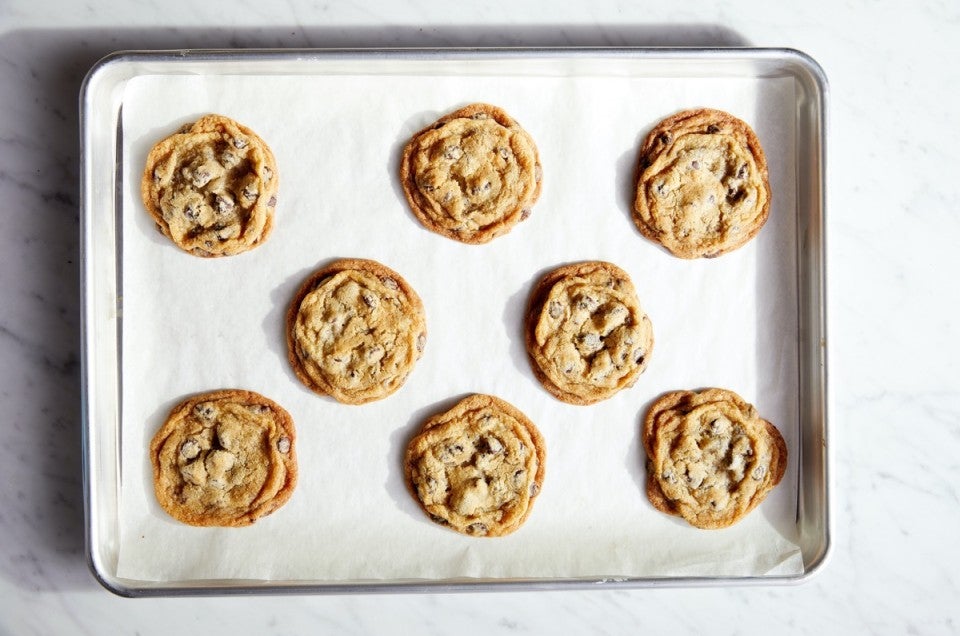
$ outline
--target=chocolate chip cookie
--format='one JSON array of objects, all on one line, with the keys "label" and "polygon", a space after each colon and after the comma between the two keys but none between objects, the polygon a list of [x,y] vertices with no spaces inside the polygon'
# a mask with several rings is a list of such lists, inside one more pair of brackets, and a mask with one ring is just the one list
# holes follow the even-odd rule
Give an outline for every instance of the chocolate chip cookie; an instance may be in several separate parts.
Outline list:
[{"label": "chocolate chip cookie", "polygon": [[360,259],[343,259],[330,264],[311,275],[298,290],[288,309],[286,323],[288,358],[296,375],[309,388],[320,395],[327,395],[345,404],[361,404],[387,397],[401,387],[423,352],[426,342],[426,320],[422,302],[414,290],[397,272],[375,261]]},{"label": "chocolate chip cookie", "polygon": [[767,220],[771,198],[766,159],[758,138],[748,124],[728,113],[710,109],[695,109],[681,112],[660,122],[646,137],[639,154],[633,220],[642,234],[682,258],[715,257],[741,247],[756,235]]},{"label": "chocolate chip cookie", "polygon": [[145,206],[159,229],[183,250],[202,257],[234,255],[249,250],[263,242],[271,231],[279,181],[274,155],[264,141],[251,130],[222,115],[207,115],[156,144],[148,156],[141,184],[141,195]]},{"label": "chocolate chip cookie", "polygon": [[433,521],[466,535],[493,537],[512,533],[522,525],[530,514],[535,498],[542,488],[545,472],[545,443],[535,425],[514,406],[494,396],[475,394],[464,399],[449,410],[426,420],[419,434],[410,441],[404,459],[405,478],[411,493]]},{"label": "chocolate chip cookie", "polygon": [[541,191],[542,171],[536,145],[528,133],[502,109],[486,104],[472,104],[448,114],[413,136],[404,149],[400,169],[400,180],[410,208],[423,225],[432,231],[464,243],[481,244],[508,232],[519,222],[528,217]]},{"label": "chocolate chip cookie", "polygon": [[235,527],[249,525],[282,506],[291,496],[297,481],[297,467],[294,424],[289,414],[274,402],[252,391],[238,390],[222,390],[191,397],[174,408],[151,442],[150,449],[156,497],[163,509],[177,520],[190,525]]},{"label": "chocolate chip cookie", "polygon": [[547,274],[533,290],[528,307],[525,329],[526,348],[534,373],[543,386],[558,399],[573,404],[585,405],[609,398],[620,390],[632,386],[647,366],[654,344],[652,324],[640,304],[629,274],[613,264],[600,261],[588,261],[560,267]]},{"label": "chocolate chip cookie", "polygon": [[732,391],[714,388],[701,391],[675,391],[663,395],[648,409],[643,422],[642,437],[647,459],[647,496],[655,508],[668,514],[680,516],[695,527],[709,529],[728,527],[738,521],[762,502],[771,489],[781,481],[787,465],[787,448],[782,436],[773,424],[760,418],[755,408]]}]

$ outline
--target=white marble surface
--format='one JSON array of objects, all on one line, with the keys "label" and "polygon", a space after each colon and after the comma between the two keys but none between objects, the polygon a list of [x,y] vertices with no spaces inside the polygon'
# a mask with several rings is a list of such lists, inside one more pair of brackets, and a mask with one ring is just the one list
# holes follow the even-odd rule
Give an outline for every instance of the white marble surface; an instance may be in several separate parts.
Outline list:
[{"label": "white marble surface", "polygon": [[[305,3],[70,2],[66,0],[0,2],[0,391],[5,415],[0,424],[0,634],[305,633],[571,633],[832,633],[949,634],[960,632],[960,491],[960,354],[955,276],[960,272],[960,200],[955,173],[959,163],[960,7],[955,2],[891,3],[813,0],[788,9],[768,2],[700,2],[695,10],[619,2],[529,2],[512,4],[427,2]],[[797,47],[821,62],[831,82],[830,192],[829,196],[831,349],[836,411],[833,422],[835,530],[831,560],[822,572],[799,586],[435,595],[330,596],[126,600],[107,593],[89,576],[83,556],[79,411],[78,125],[77,96],[83,74],[101,55],[116,49],[243,46],[475,45],[755,45]]]}]

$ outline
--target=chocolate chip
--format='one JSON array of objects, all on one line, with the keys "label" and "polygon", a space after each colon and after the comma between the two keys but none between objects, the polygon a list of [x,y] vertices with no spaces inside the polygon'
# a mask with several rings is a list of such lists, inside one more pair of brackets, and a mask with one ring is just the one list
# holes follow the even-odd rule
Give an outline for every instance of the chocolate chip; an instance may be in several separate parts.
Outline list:
[{"label": "chocolate chip", "polygon": [[444,151],[444,158],[450,161],[455,161],[459,159],[464,155],[463,151],[461,147],[457,145],[447,147]]},{"label": "chocolate chip", "polygon": [[536,482],[530,483],[529,494],[530,497],[534,497],[538,495],[540,490],[539,484]]},{"label": "chocolate chip", "polygon": [[762,480],[766,473],[766,467],[762,465],[758,466],[752,471],[751,476],[753,479],[758,481]]},{"label": "chocolate chip", "polygon": [[520,221],[523,221],[530,217],[532,213],[532,209],[530,207],[526,207],[521,210]]},{"label": "chocolate chip", "polygon": [[275,195],[270,197],[267,204],[268,207],[275,207],[277,203],[277,198]]},{"label": "chocolate chip", "polygon": [[186,218],[192,221],[196,221],[199,217],[199,212],[191,203],[183,209],[183,213]]},{"label": "chocolate chip", "polygon": [[695,160],[691,162],[691,168],[695,170],[699,169],[700,165],[699,161]]},{"label": "chocolate chip", "polygon": [[668,133],[664,132],[658,136],[658,140],[663,144],[667,144],[671,143],[672,139],[672,135]]},{"label": "chocolate chip", "polygon": [[243,199],[252,200],[256,199],[259,193],[257,188],[254,185],[250,184],[245,186],[242,192]]},{"label": "chocolate chip", "polygon": [[444,518],[438,515],[430,514],[430,519],[436,523],[444,526],[449,525],[449,522]]},{"label": "chocolate chip", "polygon": [[238,137],[233,139],[233,144],[235,148],[240,149],[246,148],[248,144],[246,140]]},{"label": "chocolate chip", "polygon": [[379,299],[377,295],[372,292],[368,290],[361,291],[361,298],[365,305],[372,309],[378,308],[379,304]]},{"label": "chocolate chip", "polygon": [[289,452],[291,448],[291,439],[285,436],[280,438],[277,442],[277,448],[279,452],[285,454]]},{"label": "chocolate chip", "polygon": [[707,133],[714,134],[720,132],[720,127],[714,124],[710,124],[707,129]]},{"label": "chocolate chip", "polygon": [[486,535],[488,531],[487,527],[484,523],[478,522],[474,522],[466,527],[467,533],[474,535]]},{"label": "chocolate chip", "polygon": [[215,417],[217,410],[213,404],[207,403],[200,403],[194,407],[193,411],[195,416],[203,420],[211,420]]},{"label": "chocolate chip", "polygon": [[611,307],[607,305],[608,309],[603,313],[603,317],[607,322],[607,324],[614,323],[622,323],[628,314],[629,310],[625,305],[620,304],[616,304]]},{"label": "chocolate chip", "polygon": [[364,357],[367,363],[373,365],[382,360],[386,353],[384,347],[378,345],[374,345],[365,351]]},{"label": "chocolate chip", "polygon": [[381,280],[384,285],[388,288],[392,290],[399,290],[399,285],[395,279],[388,277],[383,277]]},{"label": "chocolate chip", "polygon": [[482,454],[496,454],[503,451],[504,447],[501,441],[495,437],[491,436],[487,436],[480,440],[477,445],[477,450]]},{"label": "chocolate chip", "polygon": [[238,237],[240,233],[240,228],[236,225],[230,225],[228,226],[224,225],[216,228],[217,232],[216,235],[218,239],[222,241]]},{"label": "chocolate chip", "polygon": [[643,364],[645,360],[645,354],[644,350],[640,349],[635,352],[634,356],[634,360],[636,364]]},{"label": "chocolate chip", "polygon": [[263,166],[262,171],[262,177],[264,181],[268,181],[273,177],[273,172],[269,166]]},{"label": "chocolate chip", "polygon": [[598,300],[592,297],[588,296],[582,296],[579,300],[577,305],[579,309],[588,311],[593,312],[600,304]]},{"label": "chocolate chip", "polygon": [[507,160],[508,160],[510,156],[510,152],[507,148],[503,147],[499,147],[501,148],[496,149],[496,151],[502,159]]},{"label": "chocolate chip", "polygon": [[418,352],[422,352],[425,348],[426,336],[424,333],[418,335],[416,342],[416,347]]},{"label": "chocolate chip", "polygon": [[603,343],[599,335],[595,333],[585,333],[578,336],[579,344],[578,349],[582,355],[590,355],[598,351],[603,348]]},{"label": "chocolate chip", "polygon": [[475,113],[472,117],[472,119],[477,120],[482,120],[490,118],[488,117],[490,116],[486,113],[480,112],[479,113]]},{"label": "chocolate chip", "polygon": [[215,209],[220,214],[227,214],[233,211],[235,204],[233,200],[229,195],[223,194],[217,194],[215,198]]},{"label": "chocolate chip", "polygon": [[200,445],[194,438],[189,438],[181,444],[180,451],[180,455],[185,459],[193,459],[197,457],[202,449]]},{"label": "chocolate chip", "polygon": [[552,301],[549,303],[548,312],[550,317],[554,319],[558,319],[562,316],[564,312],[562,304],[558,301]]},{"label": "chocolate chip", "polygon": [[741,165],[737,173],[737,178],[738,178],[742,179],[746,177],[747,173],[747,168],[748,168],[747,164],[742,164],[744,165]]},{"label": "chocolate chip", "polygon": [[185,169],[186,175],[187,178],[194,187],[201,188],[209,183],[212,177],[211,173],[206,168],[202,168],[192,171]]}]

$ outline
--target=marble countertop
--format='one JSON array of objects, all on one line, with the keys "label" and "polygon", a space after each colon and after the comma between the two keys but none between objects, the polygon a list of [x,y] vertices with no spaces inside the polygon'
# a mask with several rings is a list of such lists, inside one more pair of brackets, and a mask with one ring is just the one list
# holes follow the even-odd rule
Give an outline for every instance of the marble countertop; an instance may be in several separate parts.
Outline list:
[{"label": "marble countertop", "polygon": [[[252,2],[78,3],[61,0],[0,3],[0,287],[0,389],[4,413],[0,452],[0,634],[164,634],[179,631],[246,634],[333,633],[621,633],[640,629],[652,633],[891,633],[952,634],[960,632],[960,491],[960,333],[955,275],[960,271],[960,201],[955,173],[960,157],[958,46],[960,7],[950,2],[894,3],[813,0],[787,8],[764,2],[701,2],[696,10],[608,1],[515,3],[508,10],[487,3],[379,2],[258,4]],[[114,50],[223,47],[460,46],[474,45],[660,45],[792,47],[819,61],[831,81],[828,214],[832,384],[836,409],[831,423],[835,519],[831,558],[822,571],[800,585],[715,588],[224,598],[122,599],[103,589],[89,573],[84,557],[80,438],[78,93],[85,73],[101,56]]]}]

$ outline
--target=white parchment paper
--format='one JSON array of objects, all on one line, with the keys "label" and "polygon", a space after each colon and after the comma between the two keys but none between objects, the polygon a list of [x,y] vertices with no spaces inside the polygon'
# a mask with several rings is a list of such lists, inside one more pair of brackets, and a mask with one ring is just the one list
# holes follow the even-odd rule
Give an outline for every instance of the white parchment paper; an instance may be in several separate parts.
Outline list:
[{"label": "white parchment paper", "polygon": [[[636,577],[795,574],[803,570],[796,538],[797,461],[790,461],[785,479],[758,509],[732,528],[704,532],[654,510],[645,497],[640,421],[647,405],[663,391],[713,386],[735,389],[781,429],[792,454],[798,447],[794,84],[791,79],[645,77],[631,73],[514,75],[518,60],[509,60],[497,74],[406,74],[386,62],[369,74],[141,76],[126,85],[122,111],[123,186],[122,456],[118,576],[138,580],[230,579],[316,581],[478,578]],[[738,251],[713,260],[679,260],[641,237],[630,220],[633,174],[639,142],[658,120],[686,107],[727,109],[753,125],[767,153],[774,198],[770,218],[757,239]],[[300,480],[291,502],[272,515],[242,529],[193,528],[170,519],[154,500],[147,447],[173,405],[192,393],[227,387],[252,389],[277,401],[291,413],[297,426]],[[358,407],[339,404],[308,392],[287,367],[283,329],[284,312],[294,290],[313,269],[339,257],[375,258],[402,274],[423,297],[430,331],[425,353],[403,389],[385,400]],[[473,392],[493,393],[516,405],[538,425],[548,444],[545,486],[526,524],[513,535],[492,540],[461,536],[428,521],[402,485],[401,454],[423,419]],[[514,116],[537,141],[544,171],[543,193],[530,218],[507,235],[483,246],[461,245],[423,229],[407,209],[396,177],[400,149],[410,135],[446,112],[476,100],[498,104]],[[157,232],[139,200],[139,176],[152,144],[209,111],[227,115],[254,129],[274,149],[281,179],[274,233],[264,245],[241,256],[202,260],[183,253]],[[611,260],[631,274],[657,338],[648,369],[635,386],[598,405],[583,407],[562,404],[541,388],[529,370],[520,326],[528,294],[541,275],[562,263],[590,259]]]}]

